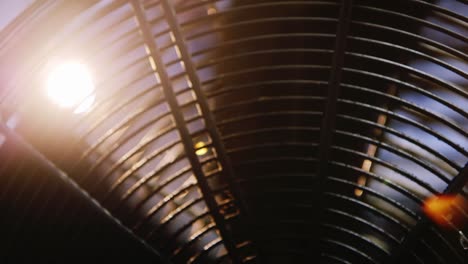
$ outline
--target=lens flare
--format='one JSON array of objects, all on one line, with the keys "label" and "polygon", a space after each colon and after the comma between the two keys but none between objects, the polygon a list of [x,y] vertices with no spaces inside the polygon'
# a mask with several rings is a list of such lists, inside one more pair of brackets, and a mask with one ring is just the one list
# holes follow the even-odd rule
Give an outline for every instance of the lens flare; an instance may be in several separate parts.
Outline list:
[{"label": "lens flare", "polygon": [[89,71],[85,65],[77,62],[68,62],[58,66],[51,71],[48,77],[47,84],[47,94],[50,100],[60,107],[65,108],[74,109],[74,113],[88,112],[95,100],[94,88],[95,88]]}]

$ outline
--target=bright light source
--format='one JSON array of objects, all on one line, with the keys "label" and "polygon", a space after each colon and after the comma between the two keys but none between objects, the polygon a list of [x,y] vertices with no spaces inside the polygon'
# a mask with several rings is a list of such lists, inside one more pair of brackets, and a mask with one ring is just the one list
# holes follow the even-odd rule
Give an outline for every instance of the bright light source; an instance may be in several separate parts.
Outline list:
[{"label": "bright light source", "polygon": [[77,62],[70,62],[59,65],[50,72],[47,82],[47,94],[50,99],[60,107],[74,109],[74,113],[80,113],[88,111],[94,102],[95,98],[94,89],[95,88],[89,71],[85,65]]},{"label": "bright light source", "polygon": [[202,141],[200,141],[196,143],[194,147],[197,150],[195,151],[196,155],[201,156],[205,155],[208,152],[208,148],[204,147],[207,145]]}]

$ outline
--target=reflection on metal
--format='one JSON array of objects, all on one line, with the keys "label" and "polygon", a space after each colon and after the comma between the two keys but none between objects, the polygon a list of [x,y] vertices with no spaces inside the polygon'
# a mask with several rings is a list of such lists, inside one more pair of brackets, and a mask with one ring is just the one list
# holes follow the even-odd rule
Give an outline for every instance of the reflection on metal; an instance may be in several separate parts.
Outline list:
[{"label": "reflection on metal", "polygon": [[[175,263],[275,262],[280,263],[338,262],[345,263],[464,263],[459,238],[466,244],[465,238],[454,232],[459,211],[435,206],[437,202],[429,207],[449,228],[441,228],[423,214],[425,199],[443,194],[465,195],[468,132],[467,73],[466,8],[457,1],[432,1],[408,0],[389,5],[386,1],[231,1],[134,0],[130,1],[37,1],[25,16],[0,37],[0,99],[4,122],[77,182],[136,234]],[[96,69],[96,97],[91,110],[80,115],[68,115],[67,111],[54,111],[53,123],[42,107],[50,104],[27,100],[47,56],[66,51],[76,53]],[[10,68],[12,60],[21,65]],[[0,150],[13,145],[4,143]]]},{"label": "reflection on metal", "polygon": [[206,144],[202,141],[197,142],[194,146],[195,150],[195,152],[198,156],[202,156],[208,153],[208,149],[206,146],[205,148]]},{"label": "reflection on metal", "polygon": [[461,245],[464,250],[468,250],[468,239],[462,231],[459,231],[459,240]]},{"label": "reflection on metal", "polygon": [[6,140],[6,136],[4,134],[0,133],[0,147],[2,147]]}]

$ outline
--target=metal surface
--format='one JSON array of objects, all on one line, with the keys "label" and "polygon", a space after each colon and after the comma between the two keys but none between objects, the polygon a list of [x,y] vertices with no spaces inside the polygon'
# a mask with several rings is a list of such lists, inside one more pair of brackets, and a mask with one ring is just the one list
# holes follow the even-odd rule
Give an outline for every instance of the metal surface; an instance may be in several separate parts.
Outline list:
[{"label": "metal surface", "polygon": [[[40,0],[36,2],[0,33],[0,121],[13,137],[20,136],[50,169],[75,182],[74,189],[87,191],[82,199],[95,205],[135,242],[173,263],[465,263],[468,256],[464,247],[468,212],[465,204],[450,209],[456,217],[448,228],[438,225],[425,215],[423,208],[427,200],[437,196],[455,196],[467,202],[468,121],[467,6],[463,1],[438,0],[434,1],[406,0],[391,1],[358,0],[326,1],[289,1],[179,0],[57,1]],[[20,206],[20,219],[8,232],[9,238],[21,233],[22,220],[30,211],[35,219],[50,218],[50,224],[42,231],[57,236],[86,230],[91,212],[72,211],[63,231],[53,233],[53,226],[62,224],[61,212],[65,211],[72,198],[44,201],[43,209],[37,209],[24,197],[40,197],[49,183],[42,179],[34,193],[28,188],[38,174],[28,160],[2,151],[2,135],[0,131],[0,167],[1,201]],[[54,64],[70,58],[85,62],[92,70],[96,87],[95,100],[89,112],[78,114],[53,106],[44,95],[42,81]]]}]

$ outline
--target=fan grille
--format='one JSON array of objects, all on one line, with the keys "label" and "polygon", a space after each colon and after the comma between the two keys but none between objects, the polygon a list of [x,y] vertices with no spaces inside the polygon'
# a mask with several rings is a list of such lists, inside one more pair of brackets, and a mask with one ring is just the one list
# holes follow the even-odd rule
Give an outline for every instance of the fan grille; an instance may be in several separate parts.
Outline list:
[{"label": "fan grille", "polygon": [[[328,1],[37,1],[2,32],[0,74],[6,76],[0,94],[6,141],[12,132],[23,138],[95,199],[125,226],[172,263],[245,262],[300,263],[314,261],[329,263],[465,263],[467,255],[459,240],[464,227],[455,223],[445,229],[434,224],[422,211],[426,199],[438,195],[453,195],[466,201],[468,188],[467,149],[468,102],[467,83],[467,5],[456,1]],[[53,64],[69,58],[78,58],[91,66],[96,84],[96,100],[89,112],[80,114],[62,111],[49,104],[41,93],[41,81]],[[466,203],[452,210],[465,223],[468,218]]]}]

